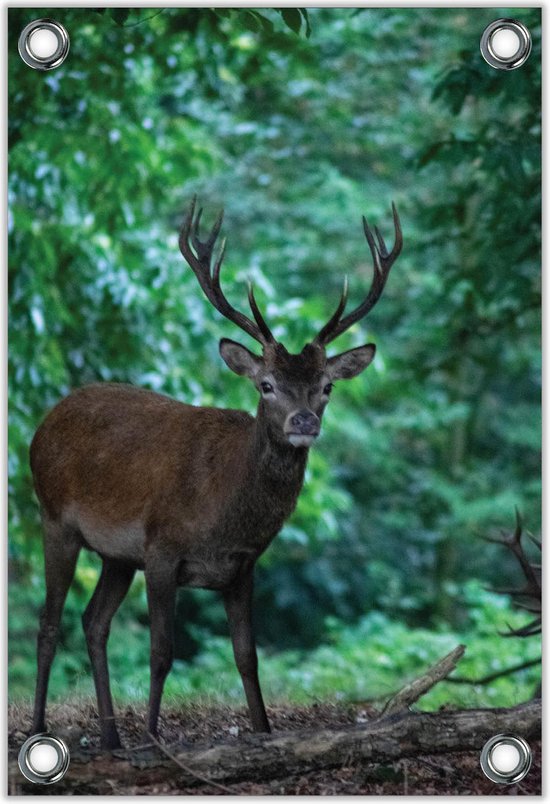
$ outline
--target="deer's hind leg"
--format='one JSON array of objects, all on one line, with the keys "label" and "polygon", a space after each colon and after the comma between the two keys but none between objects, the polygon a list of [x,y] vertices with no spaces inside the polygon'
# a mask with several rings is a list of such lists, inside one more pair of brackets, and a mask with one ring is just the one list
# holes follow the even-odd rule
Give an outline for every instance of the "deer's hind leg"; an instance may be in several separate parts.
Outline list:
[{"label": "deer's hind leg", "polygon": [[32,730],[34,734],[45,731],[45,712],[48,686],[52,662],[55,655],[59,633],[59,627],[66,597],[74,575],[79,552],[82,546],[82,540],[78,530],[64,525],[60,522],[43,517],[46,596],[45,603],[40,619],[37,647],[37,679]]},{"label": "deer's hind leg", "polygon": [[97,697],[101,734],[101,744],[103,748],[111,749],[120,748],[120,741],[116,726],[113,704],[110,688],[107,654],[107,643],[112,619],[127,593],[135,573],[135,569],[116,561],[105,558],[103,562],[103,567],[101,575],[93,595],[84,613],[82,620],[92,667]]},{"label": "deer's hind leg", "polygon": [[172,666],[174,647],[174,626],[178,563],[159,555],[150,557],[145,569],[145,573],[150,623],[150,685],[148,727],[148,732],[158,739],[158,721],[160,706],[165,680]]},{"label": "deer's hind leg", "polygon": [[231,588],[226,590],[223,596],[232,642],[236,664],[241,677],[248,705],[254,731],[261,732],[271,732],[264,704],[258,677],[258,663],[252,621],[253,568],[249,568]]}]

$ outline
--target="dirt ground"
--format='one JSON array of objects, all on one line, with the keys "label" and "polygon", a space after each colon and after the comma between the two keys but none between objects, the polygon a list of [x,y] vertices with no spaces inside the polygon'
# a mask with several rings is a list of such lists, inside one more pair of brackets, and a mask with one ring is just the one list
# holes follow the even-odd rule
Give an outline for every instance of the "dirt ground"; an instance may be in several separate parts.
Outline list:
[{"label": "dirt ground", "polygon": [[[314,769],[308,772],[270,780],[257,779],[227,784],[227,794],[249,795],[541,795],[541,744],[532,744],[534,758],[531,770],[519,784],[497,785],[488,780],[481,771],[478,751],[418,757],[380,765],[350,762],[341,767],[324,770]],[[49,786],[37,786],[26,782],[16,766],[18,750],[29,733],[30,709],[22,706],[11,706],[8,713],[10,770],[9,777],[9,795],[220,795],[225,792],[211,785],[190,782],[190,777],[175,764],[167,779],[165,769],[160,779],[154,768],[136,772],[124,786],[113,777],[114,761],[99,752],[98,723],[94,707],[89,703],[50,705],[48,721],[50,732],[66,740],[73,758],[73,778],[77,764],[83,762],[90,771],[82,782],[71,779],[71,766],[64,780]],[[211,744],[217,741],[238,741],[240,736],[251,731],[246,711],[219,707],[193,707],[163,709],[160,729],[162,743],[168,747],[186,742]],[[273,732],[334,727],[365,722],[371,713],[363,706],[320,704],[307,707],[271,707],[268,711]],[[143,744],[144,711],[127,705],[118,711],[118,721],[121,738],[126,749]]]}]

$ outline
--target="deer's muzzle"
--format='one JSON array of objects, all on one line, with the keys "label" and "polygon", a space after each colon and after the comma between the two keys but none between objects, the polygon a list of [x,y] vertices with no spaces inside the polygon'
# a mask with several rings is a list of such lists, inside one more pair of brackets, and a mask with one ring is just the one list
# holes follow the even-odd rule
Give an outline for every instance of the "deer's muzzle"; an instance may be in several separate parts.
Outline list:
[{"label": "deer's muzzle", "polygon": [[303,409],[290,414],[286,420],[284,430],[290,443],[294,446],[310,446],[314,439],[319,435],[320,429],[320,419],[310,410]]}]

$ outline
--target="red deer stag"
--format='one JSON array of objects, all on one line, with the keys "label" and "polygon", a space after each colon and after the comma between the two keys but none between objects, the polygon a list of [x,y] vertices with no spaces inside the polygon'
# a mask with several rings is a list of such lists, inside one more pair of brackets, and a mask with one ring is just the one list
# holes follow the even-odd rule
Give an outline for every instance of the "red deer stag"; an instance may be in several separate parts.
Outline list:
[{"label": "red deer stag", "polygon": [[373,233],[363,217],[364,232],[374,261],[374,275],[368,295],[356,309],[344,316],[347,297],[347,281],[336,311],[313,340],[298,354],[290,354],[272,334],[260,312],[250,286],[248,297],[254,321],[230,305],[220,286],[220,271],[225,249],[225,240],[212,268],[213,251],[222,223],[221,213],[206,241],[199,239],[200,216],[193,201],[180,231],[179,246],[210,303],[222,314],[262,345],[261,357],[228,338],[220,341],[220,355],[231,370],[252,380],[260,395],[256,418],[241,411],[187,405],[157,393],[120,384],[95,384],[74,391],[50,412],[33,438],[30,455],[35,488],[41,507],[44,535],[46,598],[38,635],[38,664],[33,733],[44,732],[47,690],[62,611],[81,547],[96,551],[103,561],[100,579],[82,618],[97,694],[102,746],[111,750],[120,745],[111,697],[106,647],[112,619],[127,592],[137,569],[144,570],[150,619],[150,685],[148,731],[156,736],[163,684],[172,664],[175,597],[178,586],[201,587],[222,592],[236,661],[242,680],[254,731],[270,731],[259,684],[251,615],[254,565],[295,507],[302,486],[309,448],[318,435],[334,380],[354,378],[371,363],[376,349],[371,343],[328,358],[324,347],[366,315],[381,297],[391,267],[403,247],[398,213],[393,205],[395,244],[389,253],[378,229]]}]

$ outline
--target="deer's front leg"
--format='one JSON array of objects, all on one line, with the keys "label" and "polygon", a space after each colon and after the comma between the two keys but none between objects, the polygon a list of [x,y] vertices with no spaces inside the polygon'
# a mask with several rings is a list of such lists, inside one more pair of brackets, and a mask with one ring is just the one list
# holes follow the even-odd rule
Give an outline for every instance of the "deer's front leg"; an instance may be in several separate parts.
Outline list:
[{"label": "deer's front leg", "polygon": [[177,585],[176,580],[176,567],[164,563],[147,567],[145,572],[150,624],[150,688],[148,726],[148,730],[153,736],[158,737],[158,719],[162,694],[165,680],[172,666],[174,647],[174,616]]},{"label": "deer's front leg", "polygon": [[253,574],[251,569],[245,576],[241,576],[232,588],[224,592],[224,602],[228,620],[236,664],[241,676],[248,705],[254,731],[261,732],[270,732],[270,728],[266,713],[258,678],[256,649],[252,626],[252,608]]}]

